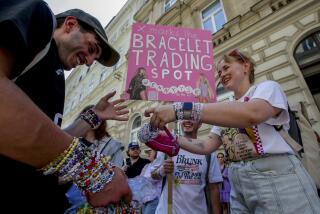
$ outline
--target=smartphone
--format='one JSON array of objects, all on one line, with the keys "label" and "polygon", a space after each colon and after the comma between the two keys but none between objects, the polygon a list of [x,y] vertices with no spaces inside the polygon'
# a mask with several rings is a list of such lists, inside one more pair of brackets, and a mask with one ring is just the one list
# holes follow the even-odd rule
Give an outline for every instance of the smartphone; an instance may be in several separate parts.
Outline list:
[{"label": "smartphone", "polygon": [[131,161],[130,158],[127,158],[126,161],[126,165],[129,166],[131,165]]}]

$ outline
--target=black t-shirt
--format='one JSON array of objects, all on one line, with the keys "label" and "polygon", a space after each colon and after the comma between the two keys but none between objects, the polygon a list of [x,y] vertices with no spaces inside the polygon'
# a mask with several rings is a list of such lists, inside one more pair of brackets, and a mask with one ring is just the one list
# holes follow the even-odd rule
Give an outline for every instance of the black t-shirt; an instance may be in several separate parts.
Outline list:
[{"label": "black t-shirt", "polygon": [[36,54],[46,46],[52,36],[53,22],[53,14],[45,2],[37,0],[0,0],[0,27],[1,31],[0,36],[0,47],[4,47],[13,53],[15,57],[14,69],[11,74],[11,78],[16,76],[29,64]]},{"label": "black t-shirt", "polygon": [[143,168],[146,164],[150,163],[151,162],[147,159],[142,158],[140,157],[136,162],[129,166],[125,174],[126,174],[128,178],[133,178],[141,174],[141,172]]},{"label": "black t-shirt", "polygon": [[[52,13],[45,2],[34,0],[0,0],[0,47],[5,48],[12,52],[15,56],[14,69],[9,78],[13,78],[20,74],[24,68],[28,65],[38,52],[43,49],[52,37],[53,19]],[[62,213],[69,205],[65,196],[65,192],[69,186],[58,185],[57,178],[53,176],[43,176],[41,172],[32,167],[0,155],[0,164],[1,174],[0,178],[1,188],[1,209],[7,210],[11,213]],[[49,51],[45,57],[32,68],[17,79],[15,83],[26,93],[41,110],[57,124],[61,126],[61,121],[64,103],[65,87],[63,68],[58,55],[56,43],[52,40]]]}]

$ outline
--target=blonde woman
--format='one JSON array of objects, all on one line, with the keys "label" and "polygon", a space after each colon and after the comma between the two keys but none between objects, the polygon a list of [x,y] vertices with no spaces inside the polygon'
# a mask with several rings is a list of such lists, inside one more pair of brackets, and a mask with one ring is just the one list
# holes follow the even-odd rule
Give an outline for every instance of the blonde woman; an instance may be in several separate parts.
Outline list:
[{"label": "blonde woman", "polygon": [[[150,122],[153,127],[162,128],[169,122],[179,119],[186,119],[190,118],[214,125],[207,140],[188,139],[179,136],[178,142],[182,149],[201,154],[208,154],[218,149],[222,144],[227,148],[225,152],[229,158],[230,164],[229,172],[231,185],[231,213],[318,213],[320,209],[320,202],[316,192],[315,184],[290,147],[273,126],[281,124],[286,131],[289,127],[289,119],[287,99],[280,85],[273,81],[266,81],[254,86],[254,65],[249,56],[234,49],[229,53],[224,55],[218,63],[217,70],[224,88],[234,92],[236,101],[230,102],[205,104],[195,103],[176,103],[146,110],[147,117],[153,112]],[[232,148],[233,154],[229,155],[230,148]],[[228,142],[222,141],[228,138]]]}]

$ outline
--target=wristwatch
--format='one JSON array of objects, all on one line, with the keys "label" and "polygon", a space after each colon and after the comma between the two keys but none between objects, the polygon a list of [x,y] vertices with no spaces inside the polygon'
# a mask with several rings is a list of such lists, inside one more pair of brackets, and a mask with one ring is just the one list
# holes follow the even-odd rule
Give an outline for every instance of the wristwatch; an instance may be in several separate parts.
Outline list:
[{"label": "wristwatch", "polygon": [[192,111],[193,107],[193,103],[191,102],[184,102],[183,105],[183,119],[188,120],[192,119],[191,118]]}]

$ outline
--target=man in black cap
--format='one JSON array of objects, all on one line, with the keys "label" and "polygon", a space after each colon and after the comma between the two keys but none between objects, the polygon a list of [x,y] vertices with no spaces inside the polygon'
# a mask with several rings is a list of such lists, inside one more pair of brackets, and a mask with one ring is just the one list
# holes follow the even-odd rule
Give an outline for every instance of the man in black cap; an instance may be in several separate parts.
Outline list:
[{"label": "man in black cap", "polygon": [[[81,165],[77,164],[77,160],[83,160],[86,165],[91,154],[82,151],[87,151],[87,143],[82,139],[72,138],[83,136],[89,129],[97,127],[101,122],[108,119],[121,120],[127,120],[127,112],[121,104],[123,100],[108,101],[116,92],[107,94],[91,110],[87,112],[64,132],[60,128],[64,104],[65,87],[63,69],[68,70],[82,64],[90,65],[96,60],[106,66],[112,66],[118,61],[119,55],[109,44],[103,28],[97,19],[80,10],[70,10],[55,17],[46,3],[39,0],[0,0],[0,118],[0,164],[1,174],[0,178],[1,188],[1,208],[11,213],[63,213],[68,206],[64,195],[65,189],[58,185],[58,176],[43,175],[43,171],[37,170],[47,166],[47,174],[65,175],[73,171],[72,180],[81,183],[83,169]],[[85,174],[90,181],[83,182],[88,201],[94,206],[100,206],[119,201],[121,197],[129,202],[131,193],[127,184],[126,177],[120,169],[116,168],[112,171],[106,170],[107,165],[98,163],[92,168],[100,175],[105,175],[104,180],[98,180],[89,174]]]},{"label": "man in black cap", "polygon": [[128,148],[127,153],[128,157],[126,160],[126,165],[124,166],[124,170],[128,178],[133,178],[139,175],[140,175],[141,172],[144,166],[151,162],[147,159],[141,158],[140,155],[141,151],[138,142],[130,142],[128,146]]}]

